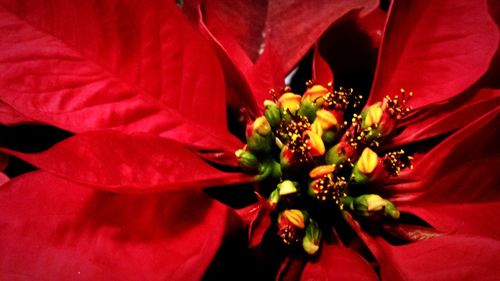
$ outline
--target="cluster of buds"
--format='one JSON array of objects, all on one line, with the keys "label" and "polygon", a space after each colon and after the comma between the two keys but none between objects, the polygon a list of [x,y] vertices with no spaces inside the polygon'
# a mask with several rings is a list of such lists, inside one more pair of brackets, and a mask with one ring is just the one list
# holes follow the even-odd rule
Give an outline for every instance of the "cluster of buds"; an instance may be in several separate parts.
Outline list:
[{"label": "cluster of buds", "polygon": [[294,94],[288,86],[277,93],[272,91],[273,100],[265,100],[263,115],[248,122],[246,130],[247,145],[235,153],[243,170],[256,175],[256,180],[267,180],[259,191],[268,201],[276,219],[275,223],[278,237],[287,245],[301,245],[304,251],[312,255],[320,249],[321,241],[323,224],[332,220],[324,219],[330,215],[323,210],[347,211],[364,218],[383,217],[394,219],[399,218],[399,212],[393,203],[375,194],[363,194],[363,186],[372,183],[383,183],[391,177],[399,175],[402,169],[411,168],[411,158],[401,150],[383,153],[377,151],[380,143],[394,132],[398,121],[406,115],[410,110],[406,103],[411,94],[407,95],[402,91],[401,97],[386,98],[382,101],[368,106],[358,114],[346,116],[358,104],[362,97],[353,93],[352,89],[341,88],[334,90],[324,86],[307,83],[308,88],[303,95]]}]

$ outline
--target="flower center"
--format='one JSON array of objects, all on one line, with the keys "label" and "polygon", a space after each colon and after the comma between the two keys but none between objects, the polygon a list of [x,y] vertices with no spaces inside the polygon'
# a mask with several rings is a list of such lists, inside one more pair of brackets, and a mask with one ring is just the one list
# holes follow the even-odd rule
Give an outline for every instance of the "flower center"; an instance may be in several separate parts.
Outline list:
[{"label": "flower center", "polygon": [[312,182],[312,190],[314,198],[324,202],[333,203],[337,205],[342,209],[343,205],[341,199],[347,195],[344,190],[347,186],[347,182],[344,176],[335,176],[332,174],[328,174]]},{"label": "flower center", "polygon": [[327,87],[309,82],[307,91],[301,96],[293,93],[288,87],[278,91],[272,91],[273,101],[266,100],[264,114],[247,127],[247,145],[235,153],[240,161],[240,166],[249,172],[257,173],[256,180],[266,180],[266,184],[261,189],[262,196],[269,195],[268,203],[273,212],[278,237],[287,245],[303,243],[303,250],[313,256],[319,249],[323,230],[336,227],[330,217],[336,215],[332,213],[349,212],[364,219],[377,218],[374,223],[382,223],[379,218],[384,217],[388,220],[399,218],[399,213],[393,203],[376,194],[366,193],[367,186],[374,184],[382,184],[391,177],[398,176],[403,169],[412,167],[411,163],[412,157],[399,150],[382,153],[379,149],[380,144],[391,136],[395,129],[398,121],[405,117],[411,110],[407,103],[412,94],[401,90],[401,95],[393,98],[387,97],[382,101],[365,107],[360,113],[349,115],[348,112],[354,112],[362,98],[351,89],[341,88],[331,91]]}]

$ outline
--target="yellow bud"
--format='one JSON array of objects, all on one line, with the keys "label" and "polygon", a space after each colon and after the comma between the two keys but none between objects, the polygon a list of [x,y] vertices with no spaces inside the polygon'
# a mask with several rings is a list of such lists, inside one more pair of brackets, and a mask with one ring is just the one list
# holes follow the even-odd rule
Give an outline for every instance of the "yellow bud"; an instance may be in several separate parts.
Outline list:
[{"label": "yellow bud", "polygon": [[327,94],[329,91],[328,89],[320,85],[315,85],[309,88],[308,88],[304,94],[304,98],[308,98],[308,97],[316,104],[322,104],[324,100],[323,96]]},{"label": "yellow bud", "polygon": [[319,119],[316,119],[311,126],[311,131],[320,136],[324,135],[323,134],[323,129],[319,121],[317,120]]},{"label": "yellow bud", "polygon": [[328,129],[338,124],[338,122],[334,115],[329,111],[322,109],[321,109],[316,112],[316,118],[315,122],[317,120],[323,129]]},{"label": "yellow bud", "polygon": [[310,148],[310,152],[312,156],[320,156],[325,154],[325,147],[323,141],[320,136],[312,131],[309,130],[305,132],[308,136],[310,140],[308,140]]},{"label": "yellow bud", "polygon": [[262,117],[259,117],[254,121],[253,128],[257,133],[263,136],[265,136],[269,135],[271,131],[271,127],[267,120],[264,116],[260,116]]},{"label": "yellow bud", "polygon": [[312,178],[318,178],[331,173],[335,170],[335,165],[322,165],[316,167],[312,170],[310,171],[309,176]]},{"label": "yellow bud", "polygon": [[264,100],[263,104],[265,105],[263,106],[267,106],[266,107],[275,105],[275,103],[273,101],[269,100]]},{"label": "yellow bud", "polygon": [[382,107],[381,109],[380,104],[375,104],[367,109],[368,111],[364,121],[365,121],[365,127],[369,127],[373,125],[378,125],[380,122],[383,112]]},{"label": "yellow bud", "polygon": [[291,210],[286,210],[282,212],[282,215],[291,223],[295,226],[301,229],[302,229],[305,227],[304,218],[303,212],[297,209],[289,209]]},{"label": "yellow bud", "polygon": [[378,157],[376,153],[369,148],[368,147],[363,150],[363,151],[357,163],[357,167],[360,172],[364,174],[370,174],[376,167],[378,163]]},{"label": "yellow bud", "polygon": [[279,195],[285,195],[292,194],[297,192],[297,189],[293,183],[289,180],[286,180],[279,184]]},{"label": "yellow bud", "polygon": [[367,194],[366,200],[367,210],[370,211],[379,211],[381,210],[386,206],[387,202],[383,198],[378,195],[374,194],[369,194],[368,196]]},{"label": "yellow bud", "polygon": [[319,244],[316,244],[315,242],[308,238],[306,240],[306,237],[303,241],[303,247],[306,252],[311,255],[314,255],[317,251],[318,253],[319,248]]},{"label": "yellow bud", "polygon": [[287,92],[282,95],[279,99],[279,103],[282,110],[287,111],[285,110],[290,110],[291,113],[295,113],[300,107],[301,100],[302,96],[289,92]]}]

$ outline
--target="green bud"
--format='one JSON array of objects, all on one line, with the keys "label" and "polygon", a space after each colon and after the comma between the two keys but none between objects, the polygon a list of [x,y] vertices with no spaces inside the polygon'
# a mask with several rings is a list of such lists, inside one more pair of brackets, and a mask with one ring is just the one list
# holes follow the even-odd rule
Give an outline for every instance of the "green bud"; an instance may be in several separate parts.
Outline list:
[{"label": "green bud", "polygon": [[320,246],[322,235],[321,228],[320,230],[319,226],[316,221],[310,219],[309,223],[306,229],[302,244],[304,249],[308,254],[313,255],[318,251]]},{"label": "green bud", "polygon": [[384,214],[387,216],[389,216],[395,219],[397,219],[400,217],[400,213],[397,209],[393,203],[387,200],[386,199],[386,203],[387,203],[384,210]]},{"label": "green bud", "polygon": [[266,160],[260,165],[258,173],[259,173],[256,177],[255,175],[255,180],[260,181],[269,177],[275,178],[279,178],[282,176],[281,167],[279,163],[272,159],[267,159],[269,160]]},{"label": "green bud", "polygon": [[355,165],[352,171],[350,181],[353,182],[357,184],[365,184],[370,182],[370,178],[359,170],[358,165]]},{"label": "green bud", "polygon": [[379,102],[372,105],[368,107],[361,113],[362,123],[361,125],[363,129],[370,127],[373,129],[364,137],[369,141],[379,139],[390,134],[394,130],[395,126],[395,120],[389,116],[384,110],[383,104]]},{"label": "green bud", "polygon": [[235,154],[238,159],[240,167],[245,171],[251,172],[255,172],[259,170],[260,164],[256,156],[254,155],[250,152],[243,149],[240,149],[235,152]]},{"label": "green bud", "polygon": [[329,149],[326,153],[326,163],[329,164],[333,164],[337,165],[346,161],[346,159],[345,155],[341,154],[339,151],[339,145],[341,144],[336,144],[336,145]]},{"label": "green bud", "polygon": [[279,189],[280,188],[277,188],[270,194],[269,199],[268,199],[272,209],[274,209],[278,203],[280,198]]},{"label": "green bud", "polygon": [[400,213],[397,209],[393,203],[388,200],[384,199],[378,195],[374,194],[365,194],[358,197],[354,198],[353,202],[354,204],[354,211],[361,215],[366,216],[371,216],[375,213],[383,212],[384,216],[389,216],[395,219],[399,218]]},{"label": "green bud", "polygon": [[263,136],[259,134],[253,134],[252,136],[248,137],[247,138],[247,145],[251,152],[261,152],[266,153],[270,152],[272,147],[274,138],[273,139],[272,134],[267,136]]},{"label": "green bud", "polygon": [[334,143],[337,135],[337,130],[336,128],[332,128],[332,129],[325,131],[323,131],[322,139],[325,145],[330,145]]},{"label": "green bud", "polygon": [[350,196],[345,196],[341,198],[342,202],[344,206],[344,208],[348,209],[352,211],[354,211],[354,198]]},{"label": "green bud", "polygon": [[267,120],[271,126],[272,128],[276,128],[279,124],[281,120],[281,116],[279,107],[273,102],[269,100],[265,100],[264,102],[265,108],[264,115]]},{"label": "green bud", "polygon": [[366,216],[370,216],[372,212],[376,212],[384,209],[386,202],[383,198],[376,194],[364,194],[354,199],[354,209],[362,215]]},{"label": "green bud", "polygon": [[306,116],[311,124],[316,118],[316,111],[320,108],[320,104],[316,104],[310,99],[312,98],[306,98],[302,100],[298,113],[298,114],[302,116]]}]

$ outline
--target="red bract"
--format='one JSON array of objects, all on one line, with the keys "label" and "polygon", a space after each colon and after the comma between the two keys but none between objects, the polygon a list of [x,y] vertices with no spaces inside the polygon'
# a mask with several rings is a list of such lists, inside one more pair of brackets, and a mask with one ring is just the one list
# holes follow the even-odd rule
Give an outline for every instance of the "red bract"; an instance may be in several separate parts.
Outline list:
[{"label": "red bract", "polygon": [[210,199],[199,190],[180,193],[169,193],[149,195],[128,195],[98,192],[78,184],[51,175],[45,172],[34,172],[14,179],[2,186],[0,204],[2,211],[0,218],[2,226],[1,269],[2,277],[11,280],[30,280],[34,279],[69,280],[75,279],[94,280],[108,280],[112,279],[125,280],[176,280],[199,279],[210,262],[222,239],[229,217],[228,208]]},{"label": "red bract", "polygon": [[[84,279],[89,280],[194,280],[202,278],[226,232],[236,225],[232,211],[197,189],[251,181],[250,176],[237,172],[225,172],[204,161],[235,167],[233,152],[243,144],[227,130],[226,110],[235,111],[242,107],[255,115],[271,88],[281,86],[283,79],[315,44],[313,75],[318,82],[328,82],[332,76],[318,49],[328,59],[330,50],[317,39],[338,19],[347,14],[374,12],[376,1],[322,1],[311,3],[294,1],[185,1],[185,12],[198,23],[202,35],[185,18],[172,1],[108,1],[73,3],[65,1],[1,1],[0,6],[0,122],[3,126],[28,122],[49,124],[76,134],[41,153],[29,154],[6,149],[1,151],[29,162],[41,170],[8,180],[0,173],[0,209],[0,275],[15,280],[48,278],[52,280]],[[494,67],[487,72],[498,47],[498,27],[491,18],[488,8],[497,14],[496,5],[485,1],[397,1],[391,7],[381,45],[376,74],[368,104],[398,93],[400,87],[415,93],[412,103],[416,110],[400,127],[401,132],[388,146],[407,146],[416,151],[415,169],[379,190],[398,204],[402,211],[418,216],[434,227],[401,226],[398,230],[415,243],[396,246],[379,237],[370,236],[351,216],[345,218],[360,240],[358,245],[342,245],[341,241],[323,245],[320,258],[305,265],[302,280],[375,280],[421,280],[492,279],[498,276],[498,217],[494,216],[500,197],[495,185],[499,180],[495,169],[499,163],[495,140],[498,135],[498,90],[482,77],[494,77]],[[261,240],[269,223],[268,208],[260,208],[250,227],[257,235],[250,241],[253,246]],[[359,24],[377,44],[378,25],[381,14],[377,10]],[[280,278],[298,277],[304,263],[293,263],[281,267]],[[378,276],[363,256],[366,247],[380,268]],[[332,60],[333,73],[345,74]],[[438,144],[429,150],[426,141]]]},{"label": "red bract", "polygon": [[[27,122],[49,124],[73,132],[74,136],[39,154],[26,154],[4,150],[37,166],[44,171],[20,176],[2,186],[0,199],[2,235],[0,275],[8,279],[39,279],[64,280],[82,278],[89,280],[129,279],[172,280],[198,279],[202,277],[219,246],[228,226],[230,210],[195,188],[249,181],[249,177],[243,174],[222,172],[203,161],[199,155],[218,163],[233,165],[235,149],[242,143],[227,131],[224,80],[221,67],[211,47],[184,18],[180,10],[171,0],[142,3],[131,1],[69,4],[65,1],[2,1],[0,5],[0,73],[1,124],[9,125]],[[122,195],[123,192],[133,193],[156,192],[150,195]],[[118,193],[107,193],[93,189],[113,191]]]},{"label": "red bract", "polygon": [[[132,279],[192,280],[201,278],[219,245],[227,227],[230,210],[194,189],[250,181],[246,174],[224,172],[210,165],[202,159],[224,165],[235,166],[234,152],[242,143],[226,129],[226,87],[238,75],[223,77],[226,65],[221,65],[212,47],[183,16],[180,9],[171,1],[77,3],[28,0],[28,1],[0,1],[0,90],[0,120],[3,126],[23,123],[48,124],[75,133],[72,137],[41,153],[27,154],[7,149],[3,150],[32,164],[43,171],[19,176],[1,187],[2,250],[0,266],[0,275],[13,279],[45,278],[64,280],[82,277],[87,280]],[[298,44],[303,54],[316,38],[311,38],[306,45]],[[154,192],[150,195],[120,194]],[[295,63],[303,55],[296,54]],[[230,102],[235,99],[234,95],[227,98]]]},{"label": "red bract", "polygon": [[[429,232],[424,228],[405,229],[402,224],[399,234],[416,243],[397,245],[380,237],[372,238],[356,221],[351,221],[351,225],[359,237],[370,250],[380,266],[380,275],[383,280],[494,280],[499,273],[495,265],[500,261],[496,253],[500,245],[496,226],[498,219],[492,215],[498,206],[498,193],[496,185],[500,179],[495,171],[499,160],[495,140],[497,136],[499,90],[485,88],[488,84],[479,79],[486,73],[498,46],[498,28],[490,17],[486,1],[470,3],[465,1],[403,1],[392,4],[379,55],[378,66],[368,104],[378,101],[386,95],[391,95],[403,88],[414,92],[412,104],[416,112],[401,125],[402,133],[386,146],[394,147],[403,145],[416,151],[415,169],[406,173],[378,191],[396,202],[402,211],[418,216],[436,228],[439,232]],[[332,280],[343,274],[328,273],[313,263],[305,268],[303,280]],[[425,144],[426,139],[430,143],[442,140],[430,150]],[[351,266],[353,274],[358,270]],[[326,246],[323,251],[331,251]]]},{"label": "red bract", "polygon": [[261,107],[264,100],[269,98],[269,89],[282,86],[284,77],[290,72],[330,25],[347,13],[356,11],[363,15],[377,8],[378,2],[371,0],[347,1],[315,1],[311,2],[274,0],[268,1],[209,1],[186,1],[194,9],[199,9],[200,26],[207,31],[231,65],[226,67],[241,73],[244,77],[241,82],[248,85],[238,88],[237,92],[229,91],[229,101],[233,99],[232,95],[238,95],[234,104],[241,105],[238,100],[247,95],[244,90],[251,91],[251,98],[242,98],[248,101],[245,106],[251,109],[256,106]]}]

